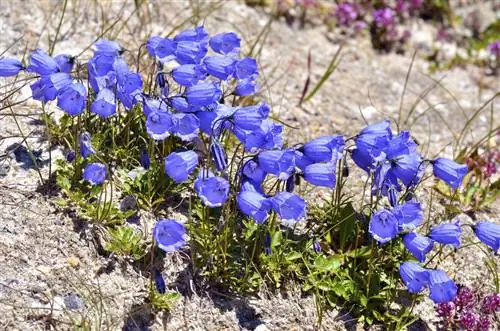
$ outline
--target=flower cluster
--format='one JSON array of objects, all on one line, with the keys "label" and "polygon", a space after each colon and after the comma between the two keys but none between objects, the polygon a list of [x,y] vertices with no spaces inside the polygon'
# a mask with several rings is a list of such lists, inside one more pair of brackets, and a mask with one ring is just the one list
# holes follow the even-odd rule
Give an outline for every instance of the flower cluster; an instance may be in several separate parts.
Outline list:
[{"label": "flower cluster", "polygon": [[469,330],[474,331],[488,331],[493,326],[496,320],[495,314],[500,311],[500,294],[496,293],[488,295],[482,296],[480,292],[464,286],[460,286],[458,293],[454,300],[449,302],[439,304],[436,308],[436,313],[440,320],[439,323],[441,327],[446,328]]}]

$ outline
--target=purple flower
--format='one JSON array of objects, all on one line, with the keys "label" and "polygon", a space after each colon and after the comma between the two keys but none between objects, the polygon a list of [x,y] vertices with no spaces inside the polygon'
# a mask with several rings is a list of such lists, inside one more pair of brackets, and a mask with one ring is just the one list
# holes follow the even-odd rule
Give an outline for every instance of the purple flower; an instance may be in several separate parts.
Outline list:
[{"label": "purple flower", "polygon": [[393,239],[398,235],[399,231],[398,224],[398,220],[390,211],[386,209],[382,209],[373,214],[370,220],[369,227],[369,231],[373,238],[379,242],[383,244]]},{"label": "purple flower", "polygon": [[477,331],[486,331],[490,330],[490,325],[491,323],[489,318],[490,317],[482,315],[484,316],[480,316],[477,325]]},{"label": "purple flower", "polygon": [[468,172],[468,166],[459,164],[450,159],[442,158],[438,158],[431,162],[433,166],[433,172],[435,176],[445,182],[454,189],[457,189],[461,184],[464,177]]},{"label": "purple flower", "polygon": [[429,270],[429,279],[430,297],[433,302],[438,304],[445,302],[449,302],[453,300],[457,294],[458,287],[448,276],[444,271],[440,270]]},{"label": "purple flower", "polygon": [[83,179],[88,181],[89,182],[93,185],[95,185],[102,184],[105,180],[107,176],[106,170],[106,166],[104,164],[100,163],[91,163],[86,166],[86,167],[83,172]]},{"label": "purple flower", "polygon": [[460,326],[466,329],[467,330],[475,330],[476,327],[478,322],[478,316],[471,310],[465,310],[461,312],[460,319]]},{"label": "purple flower", "polygon": [[293,193],[287,192],[280,192],[271,198],[272,205],[274,210],[280,217],[283,222],[287,222],[294,223],[300,220],[305,217],[306,213],[306,204],[304,200],[299,196]]},{"label": "purple flower", "polygon": [[491,43],[487,46],[487,50],[491,53],[490,54],[497,58],[497,59],[500,58],[500,40],[498,40],[496,41]]},{"label": "purple flower", "polygon": [[405,262],[400,264],[400,275],[403,282],[406,286],[410,293],[416,293],[420,292],[428,285],[429,281],[429,270],[422,268],[418,263],[414,262]]},{"label": "purple flower", "polygon": [[405,246],[412,254],[414,256],[421,262],[425,262],[426,258],[426,254],[432,250],[434,244],[433,240],[429,238],[414,232],[411,232],[403,236],[403,242]]},{"label": "purple flower", "polygon": [[445,302],[437,305],[436,311],[439,317],[442,317],[446,319],[453,317],[454,313],[455,305],[452,303],[454,302]]},{"label": "purple flower", "polygon": [[342,26],[350,26],[356,19],[358,15],[357,11],[354,5],[350,3],[346,2],[339,4],[335,13],[335,14],[338,24]]},{"label": "purple flower", "polygon": [[492,222],[487,221],[483,221],[478,223],[474,227],[474,231],[479,240],[488,246],[492,248],[495,253],[500,253],[500,224]]},{"label": "purple flower", "polygon": [[489,295],[484,298],[481,305],[481,311],[487,314],[492,314],[498,311],[500,311],[500,295],[499,293],[495,293],[490,295]]},{"label": "purple flower", "polygon": [[84,111],[86,103],[87,95],[87,89],[83,84],[79,83],[73,83],[59,92],[57,106],[63,110],[67,113],[72,116],[80,114]]},{"label": "purple flower", "polygon": [[465,286],[460,286],[457,295],[453,301],[453,302],[457,307],[461,308],[472,307],[476,305],[477,301],[477,297],[475,293],[469,288]]},{"label": "purple flower", "polygon": [[88,132],[84,132],[80,134],[79,139],[80,148],[80,152],[83,158],[87,158],[88,156],[92,154],[96,154],[96,152],[92,145],[91,141],[91,137],[89,133]]},{"label": "purple flower", "polygon": [[198,156],[196,152],[192,151],[187,151],[183,152],[173,152],[165,158],[165,173],[176,182],[179,183],[184,182],[188,180],[189,176],[194,170],[198,164]]},{"label": "purple flower", "polygon": [[216,176],[210,173],[204,175],[202,170],[195,182],[194,187],[198,195],[204,204],[209,207],[213,208],[220,207],[225,203],[228,198],[230,186],[228,181],[224,178]]},{"label": "purple flower", "polygon": [[390,8],[387,7],[376,10],[373,14],[373,17],[376,24],[376,25],[380,28],[388,29],[393,26],[395,22],[394,19],[394,11]]},{"label": "purple flower", "polygon": [[233,31],[228,33],[220,33],[213,36],[210,40],[210,46],[214,52],[225,55],[230,56],[237,56],[240,51],[240,39]]},{"label": "purple flower", "polygon": [[461,245],[460,238],[462,231],[457,221],[453,223],[449,223],[441,224],[432,228],[429,237],[439,243],[444,244],[450,244],[457,248]]},{"label": "purple flower", "polygon": [[153,237],[156,243],[160,248],[166,252],[172,252],[178,250],[183,247],[186,243],[188,238],[186,229],[184,225],[180,222],[174,219],[160,219],[155,225],[153,229]]},{"label": "purple flower", "polygon": [[4,59],[0,59],[0,77],[3,77],[16,76],[24,67],[20,61],[16,59],[10,58],[2,58]]},{"label": "purple flower", "polygon": [[249,190],[243,190],[238,194],[237,199],[238,207],[243,214],[254,219],[256,223],[260,224],[264,223],[267,219],[272,206],[271,200],[267,198],[258,192]]}]

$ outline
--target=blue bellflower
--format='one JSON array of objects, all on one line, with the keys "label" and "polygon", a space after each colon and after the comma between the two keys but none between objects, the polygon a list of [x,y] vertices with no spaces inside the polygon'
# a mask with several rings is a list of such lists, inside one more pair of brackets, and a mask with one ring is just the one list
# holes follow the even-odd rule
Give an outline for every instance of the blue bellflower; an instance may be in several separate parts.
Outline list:
[{"label": "blue bellflower", "polygon": [[457,285],[452,281],[444,271],[440,270],[429,270],[429,284],[430,292],[429,296],[434,303],[438,304],[452,301],[456,297],[458,289]]},{"label": "blue bellflower", "polygon": [[434,244],[433,240],[427,237],[422,235],[415,232],[411,232],[403,236],[403,242],[405,246],[412,254],[414,256],[421,262],[425,262],[426,258],[426,254],[432,250]]},{"label": "blue bellflower", "polygon": [[89,163],[85,168],[83,172],[83,179],[89,182],[93,185],[95,185],[102,184],[105,180],[107,176],[106,170],[106,166],[104,164],[100,163]]},{"label": "blue bellflower", "polygon": [[150,113],[147,118],[146,123],[146,128],[147,132],[153,139],[158,140],[162,140],[166,138],[170,135],[173,130],[175,125],[174,120],[171,113],[167,112],[160,111],[156,111]]},{"label": "blue bellflower", "polygon": [[177,41],[175,52],[175,57],[176,61],[180,64],[199,64],[203,58],[204,58],[208,51],[207,44],[196,41],[182,40],[184,41]]},{"label": "blue bellflower", "polygon": [[297,222],[306,216],[306,204],[303,198],[293,193],[287,192],[280,192],[271,198],[273,209],[279,216],[283,222],[293,223]]},{"label": "blue bellflower", "polygon": [[150,158],[146,149],[142,149],[140,153],[140,158],[139,158],[141,166],[146,170],[150,168],[151,163]]},{"label": "blue bellflower", "polygon": [[243,166],[242,173],[244,177],[245,180],[250,180],[254,182],[255,183],[261,184],[264,180],[266,176],[266,173],[259,165],[255,160],[248,160]]},{"label": "blue bellflower", "polygon": [[303,153],[311,160],[315,162],[335,162],[340,158],[341,158],[344,147],[344,136],[325,136],[314,139],[303,146]]},{"label": "blue bellflower", "polygon": [[390,211],[386,209],[382,209],[374,213],[371,218],[369,224],[369,231],[373,238],[382,244],[387,242],[393,239],[398,235],[399,231],[398,224],[398,219]]},{"label": "blue bellflower", "polygon": [[184,86],[191,86],[196,85],[200,81],[204,80],[207,76],[207,72],[206,68],[202,65],[198,64],[186,64],[180,66],[176,68],[172,71],[172,77],[179,85]]},{"label": "blue bellflower", "polygon": [[433,170],[434,176],[442,180],[448,184],[451,188],[456,189],[460,186],[462,182],[464,177],[468,172],[468,166],[456,163],[452,160],[444,158],[438,158],[430,162],[433,166]]},{"label": "blue bellflower", "polygon": [[247,78],[245,79],[239,80],[235,89],[235,94],[239,96],[247,96],[252,95],[258,92],[259,91],[259,87],[253,79]]},{"label": "blue bellflower", "polygon": [[99,91],[96,98],[92,103],[90,108],[91,112],[92,112],[104,118],[114,115],[116,112],[116,98],[115,94],[110,88],[104,88]]},{"label": "blue bellflower", "polygon": [[500,254],[500,224],[488,221],[483,221],[477,223],[474,227],[474,231],[479,240],[488,246],[491,247],[496,254]]},{"label": "blue bellflower", "polygon": [[270,112],[269,106],[264,102],[263,102],[258,105],[255,105],[237,108],[235,112],[232,115],[232,119],[235,126],[240,129],[247,130],[258,130],[265,119],[266,119]]},{"label": "blue bellflower", "polygon": [[195,190],[202,201],[206,206],[213,208],[220,207],[227,201],[229,193],[230,186],[228,181],[224,178],[216,176],[210,173],[206,174],[201,171],[194,185]]},{"label": "blue bellflower", "polygon": [[192,151],[187,151],[183,152],[173,152],[165,158],[165,173],[176,182],[179,183],[184,182],[188,180],[189,176],[194,170],[198,163],[198,156],[196,152]]},{"label": "blue bellflower", "polygon": [[240,51],[240,45],[241,41],[239,37],[233,32],[227,33],[220,33],[213,36],[210,40],[210,46],[214,52],[225,55],[230,56],[237,56]]},{"label": "blue bellflower", "polygon": [[158,293],[163,294],[166,292],[166,285],[163,277],[161,273],[158,269],[155,268],[154,270],[154,274],[155,286]]},{"label": "blue bellflower", "polygon": [[261,150],[281,149],[283,145],[283,138],[282,134],[283,130],[283,125],[274,122],[268,119],[264,119],[259,128],[255,130],[245,130],[235,127],[234,133],[239,140],[244,144],[245,151],[252,153],[255,153]]},{"label": "blue bellflower", "polygon": [[399,231],[409,231],[413,230],[421,224],[424,216],[422,208],[420,203],[413,201],[409,201],[404,204],[398,205],[392,209],[392,213],[394,214],[398,221]]},{"label": "blue bellflower", "polygon": [[155,241],[159,248],[166,252],[172,252],[176,251],[185,246],[188,238],[186,229],[184,224],[174,219],[160,219],[155,225],[153,229],[153,237]]},{"label": "blue bellflower", "polygon": [[248,57],[241,59],[237,62],[235,69],[235,75],[238,80],[254,79],[257,77],[258,73],[258,68],[256,59]]},{"label": "blue bellflower", "polygon": [[20,61],[16,59],[10,58],[2,58],[4,59],[0,59],[0,77],[5,77],[16,76],[20,71],[24,69],[24,67]]},{"label": "blue bellflower", "polygon": [[308,166],[304,169],[304,173],[303,175],[305,180],[310,183],[317,186],[325,187],[334,188],[336,183],[335,166],[333,163],[316,163]]},{"label": "blue bellflower", "polygon": [[460,238],[462,231],[460,227],[458,222],[454,222],[452,223],[446,223],[438,225],[432,228],[429,237],[439,243],[444,244],[450,244],[456,248],[457,248],[461,245]]},{"label": "blue bellflower", "polygon": [[31,53],[30,58],[30,63],[26,69],[27,72],[34,72],[40,75],[48,75],[53,74],[59,72],[59,67],[55,59],[50,56],[40,49],[37,49]]},{"label": "blue bellflower", "polygon": [[54,57],[54,59],[58,66],[60,72],[69,73],[71,73],[72,70],[75,62],[75,57],[73,57],[69,55],[64,54],[60,54]]},{"label": "blue bellflower", "polygon": [[74,83],[68,86],[59,92],[58,97],[57,106],[63,110],[70,115],[73,116],[80,114],[84,111],[87,99],[87,90],[85,86],[81,83]]},{"label": "blue bellflower", "polygon": [[254,219],[257,224],[263,224],[267,219],[271,210],[272,206],[271,200],[267,198],[263,195],[258,192],[249,190],[243,190],[238,194],[237,199],[238,207],[243,214]]},{"label": "blue bellflower", "polygon": [[235,73],[236,60],[230,57],[222,56],[208,56],[204,58],[203,63],[205,64],[207,72],[211,75],[221,80],[227,80]]},{"label": "blue bellflower", "polygon": [[400,264],[400,275],[404,284],[408,289],[409,293],[418,293],[422,291],[429,283],[429,270],[425,269],[415,262],[404,262]]},{"label": "blue bellflower", "polygon": [[288,179],[294,170],[295,166],[294,159],[294,151],[290,149],[285,150],[279,150],[265,151],[261,152],[258,156],[258,161],[259,165],[265,172],[276,175],[280,180],[284,180]]},{"label": "blue bellflower", "polygon": [[86,158],[93,154],[96,154],[96,152],[92,145],[91,141],[91,137],[89,133],[88,132],[84,132],[80,134],[79,138],[80,152],[83,158]]},{"label": "blue bellflower", "polygon": [[186,89],[186,94],[187,102],[194,108],[192,109],[200,110],[205,107],[212,106],[218,102],[222,96],[222,92],[218,84],[214,82],[208,82],[204,83],[201,83],[191,86]]},{"label": "blue bellflower", "polygon": [[223,148],[217,141],[213,141],[210,147],[211,153],[212,158],[218,171],[224,171],[227,167],[227,157],[225,152]]},{"label": "blue bellflower", "polygon": [[177,113],[172,116],[174,124],[172,131],[177,136],[183,141],[191,141],[198,136],[200,124],[198,117],[196,115],[188,113]]}]

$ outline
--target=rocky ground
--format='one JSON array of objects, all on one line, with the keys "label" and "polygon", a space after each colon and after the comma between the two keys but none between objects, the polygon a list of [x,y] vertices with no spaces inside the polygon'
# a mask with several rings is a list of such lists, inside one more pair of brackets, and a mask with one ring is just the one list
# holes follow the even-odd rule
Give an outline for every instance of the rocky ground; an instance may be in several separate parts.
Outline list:
[{"label": "rocky ground", "polygon": [[[74,215],[63,214],[40,184],[39,176],[47,177],[50,164],[45,132],[39,118],[41,111],[37,102],[29,102],[8,108],[4,99],[0,108],[0,167],[0,329],[10,330],[69,329],[68,321],[88,317],[93,321],[92,330],[144,330],[150,327],[154,330],[313,330],[316,314],[313,297],[302,297],[298,288],[278,296],[274,294],[255,298],[226,297],[216,293],[199,293],[187,290],[168,316],[152,316],[144,304],[146,281],[139,270],[126,263],[113,262],[97,253],[88,228],[74,221]],[[275,116],[298,129],[287,132],[290,142],[302,141],[323,134],[354,134],[367,123],[387,117],[405,120],[415,100],[423,99],[404,126],[417,138],[425,155],[431,157],[440,152],[452,157],[454,140],[474,111],[498,92],[499,77],[486,75],[484,68],[470,66],[429,74],[429,64],[420,55],[436,45],[420,32],[404,54],[380,54],[373,50],[367,36],[343,40],[337,31],[327,31],[323,26],[308,26],[300,30],[279,20],[272,23],[258,59],[261,67],[262,96],[272,107]],[[203,2],[164,1],[136,7],[131,3],[123,6],[117,2],[76,1],[69,2],[54,52],[78,54],[91,44],[99,34],[116,21],[107,36],[118,40],[128,49],[134,50],[152,34],[164,35],[183,22],[186,28],[197,22],[203,22],[210,33],[233,30],[242,35],[245,45],[251,45],[270,20],[263,9],[249,7],[239,1]],[[62,3],[54,1],[29,2],[3,1],[0,5],[0,52],[19,57],[38,46],[47,49],[49,38],[53,38],[60,18]],[[481,251],[468,247],[452,255],[446,263],[447,271],[460,283],[490,286]],[[302,89],[307,76],[306,66],[308,51],[312,54],[312,83],[317,82],[341,43],[343,47],[340,66],[314,98],[298,107]],[[488,110],[481,113],[473,123],[466,138],[465,144],[484,135],[490,126],[498,127],[500,119]],[[174,255],[164,262],[166,282],[185,289],[190,288],[189,284],[178,284],[183,267],[178,256]],[[323,316],[323,329],[328,330],[345,329],[348,318],[339,308]],[[40,151],[37,163],[41,168],[41,175],[36,171],[33,162],[20,146],[24,139],[33,150]],[[426,301],[417,308],[422,318],[432,326],[433,316],[432,305]],[[434,27],[422,21],[414,21],[412,29],[432,34]],[[414,47],[418,49],[402,104],[401,99]],[[29,87],[11,97],[10,102],[29,97]],[[478,216],[498,221],[498,203],[490,213]],[[4,79],[0,84],[0,97],[9,89]],[[353,189],[359,188],[362,178],[351,182]],[[57,158],[62,154],[55,149],[50,157]],[[498,109],[498,100],[494,100],[492,109]],[[462,216],[463,222],[470,222],[467,216]]]}]

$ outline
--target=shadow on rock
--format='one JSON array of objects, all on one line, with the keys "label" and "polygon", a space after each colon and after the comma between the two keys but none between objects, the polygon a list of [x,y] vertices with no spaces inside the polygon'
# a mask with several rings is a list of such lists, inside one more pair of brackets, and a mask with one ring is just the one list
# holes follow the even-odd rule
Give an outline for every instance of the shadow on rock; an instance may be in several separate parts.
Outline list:
[{"label": "shadow on rock", "polygon": [[41,149],[29,151],[24,145],[18,143],[14,143],[6,148],[5,152],[8,154],[13,155],[13,157],[17,162],[21,164],[21,168],[26,169],[24,170],[42,168],[49,164],[49,160],[41,160],[42,151]]}]

